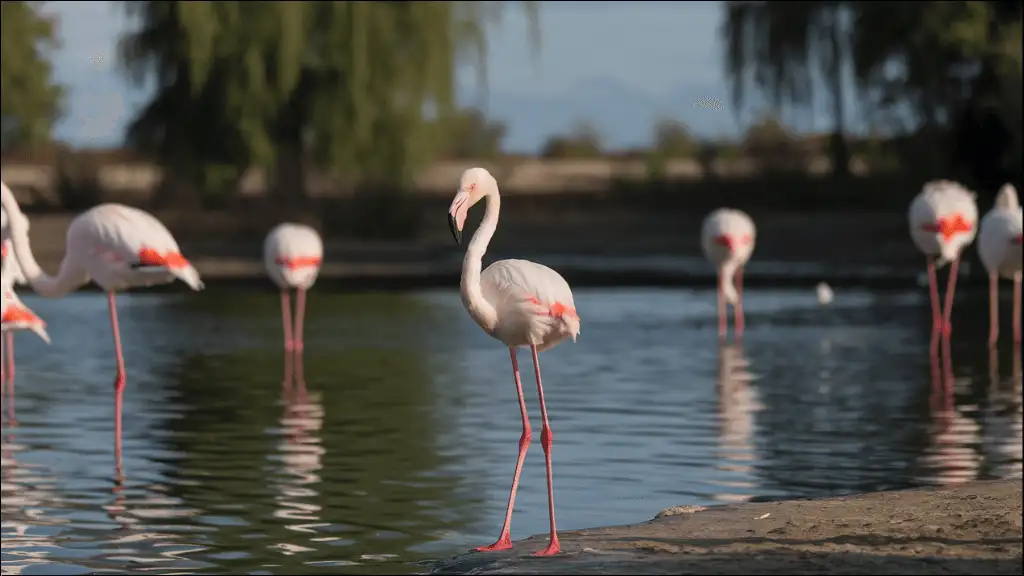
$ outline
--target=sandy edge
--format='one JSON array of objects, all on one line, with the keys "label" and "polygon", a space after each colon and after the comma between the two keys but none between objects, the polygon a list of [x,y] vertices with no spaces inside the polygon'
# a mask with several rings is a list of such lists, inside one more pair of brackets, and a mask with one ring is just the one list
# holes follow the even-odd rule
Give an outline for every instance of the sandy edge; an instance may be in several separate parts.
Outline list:
[{"label": "sandy edge", "polygon": [[1020,574],[1022,569],[1021,480],[975,482],[951,488],[929,488],[884,492],[837,498],[699,507],[677,507],[660,512],[653,520],[638,524],[559,533],[563,554],[552,558],[535,558],[530,555],[546,546],[547,534],[516,542],[511,552],[471,553],[429,563],[426,574],[448,574]]}]

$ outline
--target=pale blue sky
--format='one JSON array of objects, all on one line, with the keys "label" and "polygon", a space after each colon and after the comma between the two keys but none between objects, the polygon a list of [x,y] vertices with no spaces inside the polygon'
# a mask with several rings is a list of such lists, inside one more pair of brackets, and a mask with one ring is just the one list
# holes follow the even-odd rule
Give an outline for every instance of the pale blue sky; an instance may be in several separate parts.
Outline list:
[{"label": "pale blue sky", "polygon": [[[517,11],[510,9],[502,26],[490,35],[488,113],[510,126],[505,148],[521,152],[534,152],[551,133],[569,130],[577,121],[590,121],[598,127],[610,147],[642,144],[648,140],[652,123],[661,116],[673,116],[703,135],[736,135],[754,114],[749,112],[739,120],[731,113],[718,36],[722,15],[721,2],[541,2],[542,43],[539,57],[535,58],[530,45],[526,19]],[[61,17],[61,34],[64,44],[55,59],[57,79],[70,87],[69,114],[58,127],[58,136],[79,145],[117,145],[132,111],[147,94],[132,90],[114,67],[116,38],[129,25],[121,7],[112,2],[91,1],[83,2],[48,2],[49,9]],[[814,112],[786,118],[803,130],[822,130],[828,127],[823,105]],[[699,98],[718,99],[727,105],[718,111],[693,106]],[[468,71],[463,76],[463,100],[473,101],[473,75]]]}]

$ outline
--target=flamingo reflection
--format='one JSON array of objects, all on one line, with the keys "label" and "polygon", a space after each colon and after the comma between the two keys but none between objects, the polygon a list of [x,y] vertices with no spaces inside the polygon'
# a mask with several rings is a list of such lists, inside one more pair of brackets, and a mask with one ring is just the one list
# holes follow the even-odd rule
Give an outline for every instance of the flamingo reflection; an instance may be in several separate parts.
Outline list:
[{"label": "flamingo reflection", "polygon": [[718,399],[719,421],[718,456],[722,462],[716,468],[746,479],[714,481],[729,492],[714,495],[715,500],[730,502],[741,502],[752,499],[756,484],[751,478],[754,453],[751,441],[754,429],[754,413],[762,408],[756,392],[749,384],[754,379],[748,370],[749,363],[740,344],[721,344],[719,348],[718,373]]},{"label": "flamingo reflection", "polygon": [[981,447],[986,461],[990,466],[987,474],[996,478],[1020,478],[1022,474],[1022,462],[1024,455],[1022,448],[1022,439],[1024,427],[1022,423],[1021,356],[1020,349],[1015,346],[1013,354],[1013,369],[1011,375],[1005,381],[1000,379],[998,361],[998,351],[994,348],[990,351],[989,366],[991,384],[989,400],[982,414],[983,430]]},{"label": "flamingo reflection", "polygon": [[[282,438],[277,444],[278,458],[281,464],[281,474],[273,486],[278,507],[274,512],[274,517],[290,523],[286,526],[289,530],[305,533],[316,533],[316,529],[327,526],[320,518],[321,506],[315,503],[319,493],[316,486],[322,482],[318,472],[322,467],[322,459],[325,452],[320,436],[324,417],[324,411],[319,394],[309,395],[302,392],[289,399],[286,395],[283,413],[280,419]],[[287,554],[311,550],[289,542],[280,546]]]}]

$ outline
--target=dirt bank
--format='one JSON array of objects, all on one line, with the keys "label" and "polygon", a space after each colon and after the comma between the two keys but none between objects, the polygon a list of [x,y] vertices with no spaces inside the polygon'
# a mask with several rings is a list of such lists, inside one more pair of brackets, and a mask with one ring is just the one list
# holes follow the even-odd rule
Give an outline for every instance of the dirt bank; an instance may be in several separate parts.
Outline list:
[{"label": "dirt bank", "polygon": [[1022,500],[1020,479],[976,483],[954,488],[935,488],[870,494],[843,498],[671,509],[662,512],[653,520],[640,524],[560,533],[563,554],[552,558],[533,558],[530,554],[546,546],[547,535],[537,536],[516,543],[512,551],[497,553],[472,553],[432,563],[429,568],[433,574],[929,574],[1020,574],[1022,569]]}]

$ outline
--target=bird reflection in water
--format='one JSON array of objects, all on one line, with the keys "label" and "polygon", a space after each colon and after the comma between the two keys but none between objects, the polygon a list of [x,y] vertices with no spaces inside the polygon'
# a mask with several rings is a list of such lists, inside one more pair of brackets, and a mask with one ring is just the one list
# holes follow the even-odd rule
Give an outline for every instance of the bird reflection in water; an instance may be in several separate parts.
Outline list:
[{"label": "bird reflection in water", "polygon": [[[318,471],[322,468],[322,459],[325,452],[320,435],[325,413],[318,394],[311,395],[307,393],[302,376],[301,359],[293,363],[286,359],[286,370],[284,386],[284,410],[280,421],[282,437],[277,446],[282,475],[274,483],[275,497],[278,507],[274,512],[274,517],[289,522],[287,528],[292,531],[315,534],[317,529],[329,525],[320,521],[321,506],[314,503],[320,494],[315,488],[321,481]],[[282,543],[279,547],[289,554],[311,550],[297,545]]]},{"label": "bird reflection in water", "polygon": [[60,546],[54,536],[60,531],[43,528],[69,523],[66,518],[45,516],[43,511],[62,508],[55,489],[56,478],[45,473],[37,466],[20,464],[15,457],[17,453],[25,450],[26,446],[18,443],[12,434],[8,433],[0,441],[0,497],[0,530],[3,536],[0,548],[4,556],[2,574],[21,574],[34,567],[54,563],[48,557],[48,551]]},{"label": "bird reflection in water", "polygon": [[994,348],[990,351],[989,368],[991,383],[988,402],[982,413],[983,431],[981,445],[990,476],[997,478],[1020,478],[1022,474],[1022,460],[1024,460],[1024,441],[1022,441],[1022,393],[1021,350],[1014,346],[1012,374],[1004,380],[1000,378],[998,350]]},{"label": "bird reflection in water", "polygon": [[[955,381],[948,349],[943,351],[946,360],[945,365],[941,369],[933,354],[931,361],[932,391],[930,402],[931,421],[928,430],[929,444],[917,461],[920,468],[919,482],[936,485],[952,485],[972,481],[978,477],[981,467],[981,459],[975,448],[979,444],[981,428],[978,422],[956,406],[954,396]],[[949,346],[943,342],[944,349]]]},{"label": "bird reflection in water", "polygon": [[728,502],[742,502],[753,498],[756,484],[751,478],[754,453],[751,441],[754,429],[754,413],[762,408],[756,392],[750,385],[753,377],[748,370],[749,363],[740,344],[721,344],[719,348],[718,371],[718,399],[719,421],[718,456],[720,462],[716,468],[744,479],[718,480],[714,482],[728,491],[713,495],[716,500]]}]

